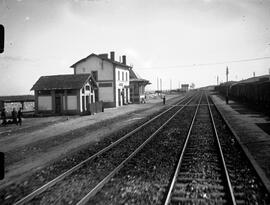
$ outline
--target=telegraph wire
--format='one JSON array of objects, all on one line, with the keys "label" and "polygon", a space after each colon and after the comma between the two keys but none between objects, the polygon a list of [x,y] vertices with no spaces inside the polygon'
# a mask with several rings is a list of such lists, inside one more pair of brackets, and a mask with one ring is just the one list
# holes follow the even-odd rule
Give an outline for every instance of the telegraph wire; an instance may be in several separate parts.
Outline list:
[{"label": "telegraph wire", "polygon": [[201,66],[218,65],[232,63],[234,63],[249,62],[254,61],[265,60],[270,59],[270,56],[265,56],[267,57],[262,57],[246,59],[235,60],[227,61],[216,62],[208,63],[192,64],[186,65],[182,65],[166,66],[162,66],[146,67],[139,67],[135,69],[153,69],[170,68],[183,68],[194,67]]}]

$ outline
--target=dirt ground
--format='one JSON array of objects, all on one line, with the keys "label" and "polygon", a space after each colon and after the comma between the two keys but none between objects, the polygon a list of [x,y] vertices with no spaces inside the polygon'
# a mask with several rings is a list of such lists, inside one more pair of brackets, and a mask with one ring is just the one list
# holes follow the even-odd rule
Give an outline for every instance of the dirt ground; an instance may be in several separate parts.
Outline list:
[{"label": "dirt ground", "polygon": [[[129,125],[134,124],[141,119],[158,111],[164,107],[160,98],[155,98],[147,101],[146,104],[133,104],[117,108],[105,109],[105,112],[89,116],[63,116],[39,118],[24,118],[22,126],[10,125],[6,127],[0,127],[0,151],[5,153],[5,179],[0,182],[0,189],[12,183],[20,180],[34,172],[67,155],[76,152],[81,148],[100,140],[105,136]],[[165,106],[172,105],[184,95],[168,95]]]}]

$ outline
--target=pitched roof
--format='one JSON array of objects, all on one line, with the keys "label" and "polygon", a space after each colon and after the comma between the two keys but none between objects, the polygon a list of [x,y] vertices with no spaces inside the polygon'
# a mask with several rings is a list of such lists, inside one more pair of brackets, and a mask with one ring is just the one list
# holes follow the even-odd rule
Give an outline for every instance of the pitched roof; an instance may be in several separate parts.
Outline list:
[{"label": "pitched roof", "polygon": [[114,61],[104,56],[104,54],[102,55],[98,55],[93,53],[88,56],[78,61],[69,67],[73,68],[78,64],[84,61],[93,56],[97,57],[101,59],[111,63],[115,65],[121,66],[127,68],[128,68],[132,67],[125,64],[121,63],[117,61]]},{"label": "pitched roof", "polygon": [[129,72],[130,74],[130,82],[143,82],[147,84],[151,84],[149,81],[149,80],[144,79],[139,76],[136,72],[135,74],[135,72],[132,68],[128,70],[131,72]]},{"label": "pitched roof", "polygon": [[34,95],[13,95],[11,96],[0,96],[0,101],[9,102],[21,102],[21,101],[25,102],[29,101],[33,101],[35,100]]},{"label": "pitched roof", "polygon": [[[45,76],[41,76],[37,82],[35,83],[31,89],[32,90],[45,90],[64,89],[79,89],[83,87],[83,86],[86,82],[91,76],[90,74],[82,74],[76,75],[70,74],[72,75],[59,75]],[[91,78],[94,83],[96,84],[96,82]]]}]

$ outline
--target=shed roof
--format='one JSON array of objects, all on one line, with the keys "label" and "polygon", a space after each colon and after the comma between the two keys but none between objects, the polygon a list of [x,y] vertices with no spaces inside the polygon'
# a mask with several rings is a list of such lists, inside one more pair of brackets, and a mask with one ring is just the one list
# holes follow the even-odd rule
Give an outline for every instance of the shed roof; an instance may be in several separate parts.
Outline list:
[{"label": "shed roof", "polygon": [[79,89],[83,87],[83,86],[90,77],[96,86],[96,82],[93,79],[90,74],[80,74],[76,75],[70,74],[72,75],[59,75],[45,76],[41,76],[37,82],[35,83],[31,89],[32,90],[45,90],[64,89]]},{"label": "shed roof", "polygon": [[141,82],[147,84],[145,85],[150,84],[151,84],[149,81],[149,80],[144,79],[139,76],[132,68],[129,69],[130,73],[129,71],[130,75],[130,82]]},{"label": "shed roof", "polygon": [[0,96],[0,101],[7,102],[30,102],[35,100],[34,95],[13,95],[11,96]]},{"label": "shed roof", "polygon": [[114,65],[116,65],[121,66],[125,68],[129,68],[132,67],[125,64],[121,63],[117,61],[114,61],[109,58],[105,57],[105,55],[104,54],[98,55],[93,53],[88,56],[78,61],[69,67],[73,68],[78,64],[88,59],[89,58],[94,56],[106,61],[107,61],[113,64]]}]

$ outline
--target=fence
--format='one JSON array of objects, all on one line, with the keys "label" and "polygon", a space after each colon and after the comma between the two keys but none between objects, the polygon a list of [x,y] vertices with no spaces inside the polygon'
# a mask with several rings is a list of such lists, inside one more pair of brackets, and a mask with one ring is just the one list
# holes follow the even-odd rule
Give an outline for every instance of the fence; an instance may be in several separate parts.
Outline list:
[{"label": "fence", "polygon": [[103,103],[101,100],[100,102],[96,102],[94,103],[88,104],[88,108],[87,109],[88,113],[92,115],[92,114],[102,112],[104,112]]}]

